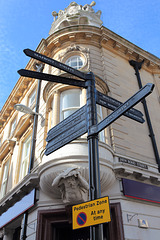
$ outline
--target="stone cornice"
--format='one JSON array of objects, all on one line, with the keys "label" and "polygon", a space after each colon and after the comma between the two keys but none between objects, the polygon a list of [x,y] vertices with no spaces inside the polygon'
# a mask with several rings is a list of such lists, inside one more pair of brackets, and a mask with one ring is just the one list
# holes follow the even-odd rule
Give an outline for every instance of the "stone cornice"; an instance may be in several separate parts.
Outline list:
[{"label": "stone cornice", "polygon": [[[13,112],[15,111],[14,109],[14,105],[20,102],[21,98],[23,98],[23,96],[25,96],[26,91],[25,91],[29,85],[34,83],[33,79],[31,84],[31,82],[30,78],[22,77],[20,77],[17,82],[9,96],[2,109],[0,113],[0,125],[4,127],[7,123],[9,118],[11,117]],[[32,69],[34,62],[32,58],[27,65],[26,69]]]},{"label": "stone cornice", "polygon": [[39,182],[39,178],[36,173],[33,173],[29,174],[19,183],[3,197],[0,201],[0,215],[4,212],[9,208],[12,206],[23,197],[29,193],[32,190],[38,186]]},{"label": "stone cornice", "polygon": [[147,72],[148,71],[155,73],[160,73],[160,59],[154,55],[144,50],[125,39],[108,29],[104,27],[101,28],[102,31],[101,44],[104,48],[108,48],[110,49],[122,57],[123,57],[129,60],[134,59],[132,60],[142,61],[144,58],[144,64],[143,66]]},{"label": "stone cornice", "polygon": [[81,26],[74,26],[66,28],[53,34],[46,39],[47,47],[49,50],[53,50],[54,49],[55,51],[60,49],[62,46],[63,45],[69,43],[69,45],[73,42],[77,42],[80,44],[89,44],[97,46],[97,44],[100,40],[101,36],[101,31],[99,28],[91,26],[79,25]]},{"label": "stone cornice", "polygon": [[108,29],[103,26],[102,25],[101,29],[96,27],[90,26],[85,26],[79,25],[81,26],[76,26],[68,27],[64,29],[53,34],[46,39],[45,44],[45,51],[46,53],[54,50],[55,53],[60,50],[63,46],[63,45],[74,41],[74,43],[82,44],[86,44],[93,45],[106,48],[109,49],[115,53],[128,60],[134,59],[132,60],[142,61],[144,58],[144,63],[143,68],[144,66],[145,70],[153,73],[160,73],[160,59],[152,54],[144,50],[125,39]]},{"label": "stone cornice", "polygon": [[[132,159],[124,157],[124,158],[120,156],[121,157],[116,156],[115,157],[114,167],[113,169],[116,175],[116,177],[120,178],[127,177],[141,181],[143,181],[147,183],[156,185],[160,185],[160,177],[158,171],[158,169],[156,165],[150,165],[152,164],[142,162],[136,159]],[[121,158],[124,160],[122,161],[120,161]]]}]

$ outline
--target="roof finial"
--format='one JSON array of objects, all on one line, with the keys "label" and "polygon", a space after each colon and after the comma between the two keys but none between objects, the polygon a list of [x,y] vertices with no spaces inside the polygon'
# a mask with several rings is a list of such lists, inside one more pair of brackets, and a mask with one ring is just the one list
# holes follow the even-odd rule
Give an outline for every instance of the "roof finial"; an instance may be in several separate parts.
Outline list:
[{"label": "roof finial", "polygon": [[54,21],[55,21],[57,16],[58,16],[58,14],[55,10],[54,12],[53,10],[52,15],[54,17]]}]

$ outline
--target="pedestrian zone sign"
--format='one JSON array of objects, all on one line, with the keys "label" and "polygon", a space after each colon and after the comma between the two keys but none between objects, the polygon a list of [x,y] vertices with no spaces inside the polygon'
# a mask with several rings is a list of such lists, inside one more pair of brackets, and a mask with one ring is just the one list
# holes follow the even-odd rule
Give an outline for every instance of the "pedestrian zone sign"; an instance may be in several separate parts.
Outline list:
[{"label": "pedestrian zone sign", "polygon": [[95,200],[83,203],[84,204],[74,205],[72,208],[72,228],[75,229],[86,227],[90,226],[104,223],[109,222],[111,221],[109,203],[109,199],[108,197],[104,197]]}]

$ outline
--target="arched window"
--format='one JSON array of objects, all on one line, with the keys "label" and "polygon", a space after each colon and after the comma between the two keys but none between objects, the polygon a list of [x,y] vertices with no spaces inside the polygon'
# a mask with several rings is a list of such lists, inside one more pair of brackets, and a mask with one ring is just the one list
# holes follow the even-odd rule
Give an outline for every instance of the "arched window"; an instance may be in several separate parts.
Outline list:
[{"label": "arched window", "polygon": [[69,57],[65,63],[67,65],[76,69],[78,69],[82,68],[84,64],[84,60],[81,56],[75,55],[73,56],[70,57],[70,59]]}]

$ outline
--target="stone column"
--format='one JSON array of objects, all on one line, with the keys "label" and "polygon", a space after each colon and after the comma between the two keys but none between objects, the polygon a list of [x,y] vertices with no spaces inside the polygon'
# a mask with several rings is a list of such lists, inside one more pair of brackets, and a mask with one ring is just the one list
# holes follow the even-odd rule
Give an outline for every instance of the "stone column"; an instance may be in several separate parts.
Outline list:
[{"label": "stone column", "polygon": [[85,105],[87,100],[86,91],[87,90],[83,88],[82,91],[82,105]]},{"label": "stone column", "polygon": [[59,123],[60,115],[59,117],[60,113],[60,93],[58,90],[54,92],[54,98],[53,102],[54,100],[53,105],[53,113],[52,115],[53,119],[52,123],[52,127],[58,124]]}]

